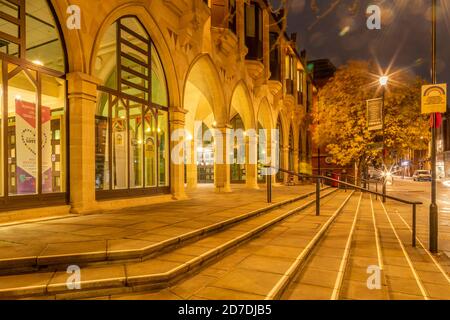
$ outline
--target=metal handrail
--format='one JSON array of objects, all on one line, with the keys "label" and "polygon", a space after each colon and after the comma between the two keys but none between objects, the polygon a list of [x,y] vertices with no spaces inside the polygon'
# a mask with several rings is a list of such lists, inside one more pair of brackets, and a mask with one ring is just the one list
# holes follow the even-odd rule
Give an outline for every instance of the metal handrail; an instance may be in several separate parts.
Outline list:
[{"label": "metal handrail", "polygon": [[[355,189],[369,193],[380,196],[383,196],[383,194],[363,188],[353,184],[339,180],[334,179],[329,177],[316,175],[298,174],[294,172],[286,170],[279,168],[278,170],[281,172],[293,175],[302,176],[306,176],[305,175],[313,179],[323,179],[350,187],[355,188]],[[424,203],[417,201],[410,201],[396,197],[392,196],[386,195],[386,198],[407,204],[411,205],[415,204],[417,205],[421,205]]]},{"label": "metal handrail", "polygon": [[[350,183],[324,176],[318,175],[312,175],[300,173],[296,173],[291,171],[279,168],[274,168],[270,166],[266,166],[267,169],[274,169],[284,173],[300,177],[308,177],[316,180],[316,215],[319,216],[320,214],[320,187],[321,181],[326,180],[326,181],[335,182],[339,185],[343,185],[357,190],[378,196],[389,199],[409,205],[412,205],[412,246],[416,248],[416,221],[417,205],[422,205],[423,203],[419,201],[411,201],[388,195],[384,194],[364,188],[358,186]],[[272,181],[271,176],[267,178],[267,199],[270,204],[272,200]]]}]

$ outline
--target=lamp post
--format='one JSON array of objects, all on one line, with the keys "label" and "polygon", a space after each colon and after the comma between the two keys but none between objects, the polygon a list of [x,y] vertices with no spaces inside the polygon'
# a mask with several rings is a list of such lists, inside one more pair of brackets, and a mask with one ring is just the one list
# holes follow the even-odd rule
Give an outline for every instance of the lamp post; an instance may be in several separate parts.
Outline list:
[{"label": "lamp post", "polygon": [[384,169],[383,186],[382,185],[383,201],[385,204],[386,200],[386,190],[387,176],[385,160],[386,160],[385,153],[385,100],[385,89],[387,85],[389,80],[389,76],[382,76],[379,78],[379,82],[382,88],[382,113],[383,141],[383,145],[382,150],[383,154],[382,156]]},{"label": "lamp post", "polygon": [[[433,121],[432,122],[433,124],[431,129],[432,133],[431,156],[432,175],[431,192],[431,201],[429,215],[429,248],[432,253],[438,253],[438,216],[437,193],[437,178],[436,167],[437,163],[436,158],[436,138],[437,134],[436,129],[436,115],[434,112],[431,116]],[[432,0],[432,83],[437,84],[436,67],[436,52],[437,48],[436,39],[436,0]]]}]

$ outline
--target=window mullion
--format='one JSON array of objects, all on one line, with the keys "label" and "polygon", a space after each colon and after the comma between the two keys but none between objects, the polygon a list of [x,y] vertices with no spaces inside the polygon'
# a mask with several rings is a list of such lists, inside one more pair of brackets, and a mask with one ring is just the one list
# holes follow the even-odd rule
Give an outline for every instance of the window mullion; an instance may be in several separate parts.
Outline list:
[{"label": "window mullion", "polygon": [[19,19],[20,25],[19,30],[20,48],[20,52],[19,57],[23,59],[27,58],[26,57],[26,1],[24,0],[19,0]]},{"label": "window mullion", "polygon": [[108,93],[108,101],[109,99],[108,108],[108,156],[109,186],[109,191],[113,190],[113,180],[112,153],[112,129],[113,131],[112,124],[112,95]]},{"label": "window mullion", "polygon": [[41,73],[37,73],[37,93],[38,97],[37,98],[37,109],[36,118],[37,124],[36,128],[37,144],[37,174],[36,180],[37,188],[37,194],[40,195],[42,194],[42,98],[41,94],[42,90],[42,80],[40,74]]},{"label": "window mullion", "polygon": [[9,95],[8,88],[8,79],[6,75],[8,71],[7,64],[4,60],[2,63],[2,72],[1,76],[3,77],[2,86],[3,84],[3,106],[1,124],[2,122],[3,138],[3,185],[4,183],[3,189],[4,193],[2,198],[7,199],[9,192],[9,186],[8,181],[9,183],[8,164],[8,130],[8,96]]}]

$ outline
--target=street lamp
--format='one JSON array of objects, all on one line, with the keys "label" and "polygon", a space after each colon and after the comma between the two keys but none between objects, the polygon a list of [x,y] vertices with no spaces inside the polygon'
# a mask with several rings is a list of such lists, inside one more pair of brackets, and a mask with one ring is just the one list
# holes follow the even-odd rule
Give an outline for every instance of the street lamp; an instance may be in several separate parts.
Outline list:
[{"label": "street lamp", "polygon": [[380,84],[383,88],[384,87],[388,84],[389,78],[388,76],[381,76],[379,79]]},{"label": "street lamp", "polygon": [[[384,169],[385,173],[386,173],[385,154],[385,114],[384,110],[385,102],[385,89],[389,81],[389,77],[385,75],[384,76],[380,76],[379,81],[380,84],[382,88],[382,114],[383,120],[382,118],[383,136],[383,146],[382,150],[383,154],[382,156]],[[384,204],[386,201],[386,182],[387,184],[386,174],[385,174],[383,178],[383,187],[382,185],[383,200]]]}]

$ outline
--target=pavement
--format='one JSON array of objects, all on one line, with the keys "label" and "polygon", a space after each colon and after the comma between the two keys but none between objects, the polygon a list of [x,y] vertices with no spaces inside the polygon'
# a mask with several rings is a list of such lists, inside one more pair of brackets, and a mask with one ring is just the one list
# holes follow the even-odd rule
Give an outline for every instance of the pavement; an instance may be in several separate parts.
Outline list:
[{"label": "pavement", "polygon": [[[314,206],[291,216],[260,235],[241,245],[216,261],[203,267],[198,273],[187,275],[182,279],[163,288],[118,294],[100,295],[94,299],[141,300],[188,300],[226,300],[230,299],[249,300],[280,299],[289,300],[407,300],[450,299],[450,285],[448,264],[442,265],[422,247],[412,248],[410,242],[410,233],[396,213],[384,208],[381,202],[367,195],[345,193],[340,191],[322,200],[321,215],[316,217]],[[373,288],[368,285],[371,274],[369,268],[380,269],[379,287]]]},{"label": "pavement", "polygon": [[[387,193],[404,199],[409,199],[423,202],[423,205],[419,206],[417,210],[417,228],[418,236],[423,243],[428,247],[429,237],[429,210],[431,195],[431,182],[416,182],[407,178],[395,177],[393,184],[387,187]],[[440,251],[450,257],[450,188],[445,186],[439,181],[438,184],[437,195],[439,210],[439,240],[438,247]],[[411,210],[405,205],[399,206],[389,200],[388,207],[394,211],[399,212],[406,221],[411,221]]]},{"label": "pavement", "polygon": [[[64,263],[63,257],[87,255],[90,260],[100,260],[109,258],[109,253],[114,252],[120,259],[120,253],[129,250],[139,250],[191,232],[203,228],[237,217],[241,215],[267,206],[265,187],[258,190],[244,190],[245,186],[234,186],[234,193],[215,193],[210,185],[201,185],[196,191],[188,194],[190,200],[175,201],[125,210],[105,212],[100,214],[84,215],[21,223],[16,225],[0,226],[0,269],[23,267],[37,265],[46,265],[52,260],[61,259],[55,263]],[[273,193],[273,203],[289,199],[314,190],[312,185],[303,186],[274,186]]]},{"label": "pavement", "polygon": [[[203,186],[189,195],[192,199],[125,210],[0,226],[0,298],[73,299],[241,299],[450,299],[450,260],[444,255],[431,255],[426,249],[427,228],[425,208],[419,207],[418,244],[416,248],[411,247],[411,210],[409,206],[389,201],[385,206],[373,197],[355,192],[332,189],[322,192],[321,215],[316,217],[314,203],[314,185],[299,186],[274,186],[273,193],[274,205],[266,204],[266,189],[249,190],[237,185],[234,193],[218,194],[209,186]],[[387,192],[410,199],[413,194],[423,192],[424,184],[396,181]],[[65,268],[72,262],[81,267],[81,289],[72,291],[67,286],[68,275]],[[380,268],[380,287],[373,291],[368,285],[368,268]],[[443,228],[440,245],[445,248],[447,231]]]}]

